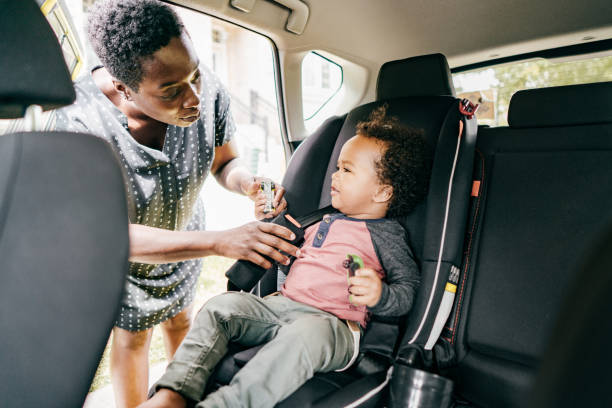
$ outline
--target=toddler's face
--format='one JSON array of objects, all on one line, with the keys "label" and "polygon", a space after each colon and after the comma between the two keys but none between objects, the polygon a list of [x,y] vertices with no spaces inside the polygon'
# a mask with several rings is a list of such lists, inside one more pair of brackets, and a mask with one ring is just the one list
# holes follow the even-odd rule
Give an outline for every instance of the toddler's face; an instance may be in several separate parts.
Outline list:
[{"label": "toddler's face", "polygon": [[332,176],[331,198],[333,207],[350,217],[359,218],[379,218],[373,215],[380,208],[380,204],[375,202],[374,198],[381,185],[376,173],[375,164],[379,159],[385,147],[374,139],[357,135],[346,142],[341,151],[337,165],[337,170]]}]

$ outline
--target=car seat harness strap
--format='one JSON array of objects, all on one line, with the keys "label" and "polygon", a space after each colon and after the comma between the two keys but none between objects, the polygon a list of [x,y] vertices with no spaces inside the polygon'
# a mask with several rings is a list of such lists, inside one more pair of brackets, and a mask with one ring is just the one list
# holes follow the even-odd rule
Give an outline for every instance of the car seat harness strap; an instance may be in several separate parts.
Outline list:
[{"label": "car seat harness strap", "polygon": [[[463,130],[463,117],[459,121],[459,129],[456,141],[456,145],[449,177],[448,178],[448,189],[446,195],[444,214],[441,234],[434,279],[426,308],[419,325],[413,336],[408,343],[413,344],[419,337],[428,319],[435,295],[440,273],[442,262],[442,258],[444,251],[444,246],[446,239],[446,233],[449,216],[454,176],[458,160],[462,138]],[[448,126],[450,126],[449,120],[453,120],[456,115],[455,111],[451,109],[442,127],[442,131]],[[464,104],[459,102],[459,111],[463,116]],[[438,315],[434,322],[440,318]]]},{"label": "car seat harness strap", "polygon": [[384,389],[390,381],[392,377],[393,371],[393,366],[390,366],[387,371],[386,376],[383,382],[376,387],[372,389],[368,392],[358,399],[344,406],[343,408],[354,408],[358,407],[369,400]]}]

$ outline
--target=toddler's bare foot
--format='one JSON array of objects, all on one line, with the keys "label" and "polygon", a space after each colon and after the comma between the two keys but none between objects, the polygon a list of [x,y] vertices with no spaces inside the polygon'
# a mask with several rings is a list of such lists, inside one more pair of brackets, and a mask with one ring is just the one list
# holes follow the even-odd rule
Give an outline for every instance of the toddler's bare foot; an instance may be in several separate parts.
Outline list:
[{"label": "toddler's bare foot", "polygon": [[186,408],[186,400],[178,393],[174,391],[169,389],[161,388],[155,393],[153,397],[137,407],[140,408]]}]

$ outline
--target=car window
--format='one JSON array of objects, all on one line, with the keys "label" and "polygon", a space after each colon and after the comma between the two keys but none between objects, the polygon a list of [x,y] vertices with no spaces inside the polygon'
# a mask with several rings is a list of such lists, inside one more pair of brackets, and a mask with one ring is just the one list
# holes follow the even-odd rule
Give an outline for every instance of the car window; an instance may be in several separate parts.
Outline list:
[{"label": "car window", "polygon": [[83,63],[82,52],[79,45],[75,31],[70,23],[70,18],[65,9],[64,3],[53,0],[47,0],[41,6],[41,10],[46,17],[49,23],[57,37],[59,42],[68,68],[73,79],[77,78],[81,70]]},{"label": "car window", "polygon": [[517,90],[607,81],[612,81],[612,55],[598,58],[587,58],[556,62],[552,60],[540,59],[510,63],[453,74],[453,80],[458,98],[469,98],[472,102],[480,104],[477,114],[479,124],[493,126],[507,126],[507,114],[511,97]]},{"label": "car window", "polygon": [[309,52],[304,58],[302,62],[302,95],[303,117],[306,129],[312,131],[326,118],[322,110],[338,92],[342,86],[343,78],[343,74],[342,67],[333,61],[315,52]]},{"label": "car window", "polygon": [[[200,60],[216,74],[229,91],[231,98],[231,110],[237,126],[235,138],[239,147],[242,160],[254,174],[264,175],[280,182],[285,172],[285,158],[277,105],[274,66],[275,62],[273,44],[269,39],[246,29],[185,8],[175,7],[190,34]],[[223,229],[253,220],[253,206],[251,200],[229,192],[218,185],[213,177],[209,177],[204,187],[204,198],[207,215],[207,229]]]}]

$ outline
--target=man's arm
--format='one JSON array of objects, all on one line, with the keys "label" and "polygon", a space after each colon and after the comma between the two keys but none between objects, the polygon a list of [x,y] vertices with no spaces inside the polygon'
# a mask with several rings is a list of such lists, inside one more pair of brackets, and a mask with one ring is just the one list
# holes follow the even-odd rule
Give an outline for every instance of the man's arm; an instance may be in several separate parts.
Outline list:
[{"label": "man's arm", "polygon": [[211,168],[211,172],[219,183],[225,188],[229,190],[240,194],[247,195],[247,190],[253,178],[253,176],[240,160],[235,142],[232,140],[220,146],[215,147],[215,156]]},{"label": "man's arm", "polygon": [[260,177],[254,177],[251,173],[244,165],[239,158],[234,141],[229,141],[223,145],[215,147],[215,158],[212,163],[211,170],[216,179],[222,186],[231,191],[245,195],[255,202],[255,217],[258,219],[267,218],[271,218],[281,213],[287,206],[286,200],[283,198],[285,190],[281,185],[275,183],[274,211],[267,214],[263,213],[266,199],[265,195],[261,192],[259,187],[264,178]]},{"label": "man's arm", "polygon": [[289,258],[278,251],[283,251],[288,254],[298,256],[298,248],[284,241],[293,239],[293,233],[288,229],[278,225],[256,221],[233,229],[222,231],[173,231],[136,224],[130,224],[129,232],[130,238],[130,261],[135,262],[158,264],[162,263],[175,262],[212,255],[219,255],[231,258],[248,260],[266,269],[272,266],[262,255],[267,256],[282,264],[289,263]]}]

